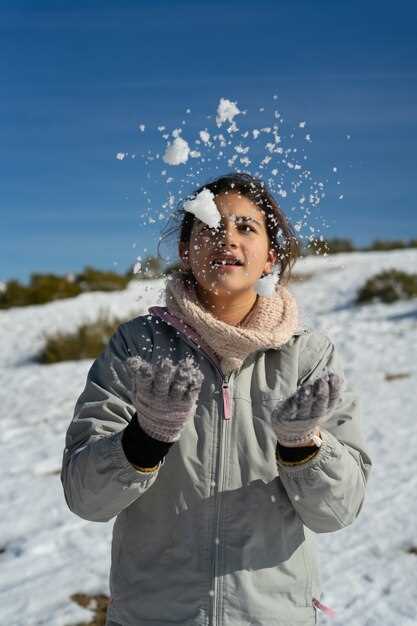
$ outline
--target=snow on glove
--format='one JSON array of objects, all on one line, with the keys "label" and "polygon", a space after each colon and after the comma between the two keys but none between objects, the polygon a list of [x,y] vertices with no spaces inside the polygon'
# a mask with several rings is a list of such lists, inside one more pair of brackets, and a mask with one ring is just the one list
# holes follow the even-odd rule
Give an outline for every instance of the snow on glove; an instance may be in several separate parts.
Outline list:
[{"label": "snow on glove", "polygon": [[327,373],[312,383],[301,385],[293,395],[278,405],[272,414],[272,426],[280,444],[289,447],[298,447],[305,446],[313,439],[318,447],[322,444],[319,435],[319,425],[328,419],[339,401],[343,382],[342,378],[333,373]]},{"label": "snow on glove", "polygon": [[143,430],[153,438],[166,442],[173,442],[179,439],[186,421],[194,416],[203,379],[203,375],[191,356],[181,360],[177,367],[169,357],[164,358],[154,365],[137,356],[127,359],[127,363],[133,382],[132,401],[136,409],[138,422]]}]

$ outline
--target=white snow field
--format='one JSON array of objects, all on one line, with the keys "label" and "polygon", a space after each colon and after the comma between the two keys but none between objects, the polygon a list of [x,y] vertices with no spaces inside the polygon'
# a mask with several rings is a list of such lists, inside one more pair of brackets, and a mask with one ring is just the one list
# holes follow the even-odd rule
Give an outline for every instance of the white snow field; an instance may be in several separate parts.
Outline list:
[{"label": "white snow field", "polygon": [[[296,272],[315,272],[311,279],[291,286],[306,321],[329,335],[344,356],[347,377],[356,384],[362,404],[362,428],[373,462],[365,505],[358,519],[349,527],[335,533],[318,535],[323,595],[321,601],[336,611],[335,619],[319,613],[320,623],[338,626],[417,626],[417,620],[417,318],[417,299],[386,305],[378,303],[359,307],[352,306],[356,291],[370,275],[390,267],[417,272],[417,249],[386,252],[351,253],[301,259],[296,266]],[[125,291],[114,293],[93,293],[44,305],[0,311],[0,405],[1,409],[0,556],[0,624],[6,626],[67,626],[91,619],[92,612],[69,600],[72,593],[108,594],[111,532],[114,520],[107,523],[94,523],[80,519],[69,511],[65,502],[59,474],[66,429],[70,423],[75,402],[82,390],[91,360],[40,366],[32,360],[42,345],[45,332],[74,330],[82,321],[95,319],[102,307],[119,316],[146,314],[148,306],[163,304],[163,281],[131,282]],[[386,374],[403,376],[386,379]]]}]

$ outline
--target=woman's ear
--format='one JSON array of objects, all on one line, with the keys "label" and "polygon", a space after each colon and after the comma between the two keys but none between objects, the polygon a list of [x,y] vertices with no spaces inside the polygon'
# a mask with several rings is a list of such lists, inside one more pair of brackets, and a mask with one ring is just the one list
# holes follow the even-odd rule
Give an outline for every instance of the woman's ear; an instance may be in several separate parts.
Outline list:
[{"label": "woman's ear", "polygon": [[264,272],[265,274],[269,274],[272,272],[273,268],[276,263],[278,256],[277,251],[273,248],[268,251],[268,255],[267,260],[264,267]]}]

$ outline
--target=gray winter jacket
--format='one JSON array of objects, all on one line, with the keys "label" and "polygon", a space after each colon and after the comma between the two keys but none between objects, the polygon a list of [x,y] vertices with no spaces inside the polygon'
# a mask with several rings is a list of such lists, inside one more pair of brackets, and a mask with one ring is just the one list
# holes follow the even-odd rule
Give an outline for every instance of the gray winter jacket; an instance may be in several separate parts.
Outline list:
[{"label": "gray winter jacket", "polygon": [[[69,510],[89,521],[106,522],[114,518],[110,580],[111,601],[106,624],[125,626],[309,626],[318,623],[314,598],[320,600],[321,588],[314,534],[333,532],[353,524],[363,505],[371,461],[361,436],[357,399],[348,385],[339,408],[321,428],[322,445],[317,455],[302,465],[286,466],[276,456],[276,440],[271,424],[271,414],[279,399],[290,396],[302,382],[315,380],[326,366],[343,376],[341,364],[333,345],[325,335],[306,329],[298,331],[281,349],[260,350],[247,357],[242,366],[225,379],[214,357],[202,351],[195,336],[179,324],[162,316],[163,307],[152,307],[150,315],[140,316],[122,325],[111,338],[105,351],[94,361],[67,432],[61,478]],[[146,474],[135,469],[126,458],[121,443],[122,432],[136,411],[130,401],[128,376],[115,378],[110,371],[115,357],[122,360],[138,354],[153,363],[165,355],[177,360],[192,354],[205,376],[195,415],[154,472]]]}]

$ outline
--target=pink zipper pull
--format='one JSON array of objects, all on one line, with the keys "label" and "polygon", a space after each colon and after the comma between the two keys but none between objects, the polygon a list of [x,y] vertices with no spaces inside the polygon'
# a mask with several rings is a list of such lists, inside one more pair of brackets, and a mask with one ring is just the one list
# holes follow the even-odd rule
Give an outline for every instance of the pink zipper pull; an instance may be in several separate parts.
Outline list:
[{"label": "pink zipper pull", "polygon": [[335,618],[336,614],[336,612],[331,608],[323,604],[318,600],[315,598],[313,598],[313,604],[316,608],[320,610],[328,616],[332,618]]},{"label": "pink zipper pull", "polygon": [[231,417],[231,402],[230,397],[229,388],[227,383],[223,383],[222,386],[223,397],[224,417],[225,420],[229,420]]}]

